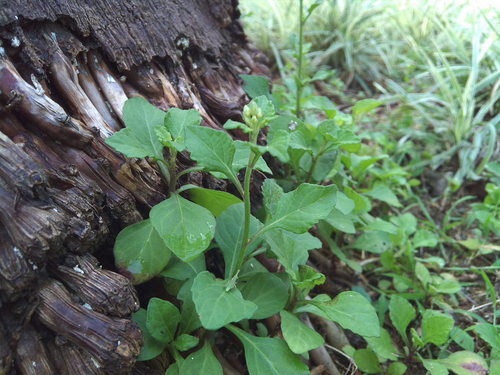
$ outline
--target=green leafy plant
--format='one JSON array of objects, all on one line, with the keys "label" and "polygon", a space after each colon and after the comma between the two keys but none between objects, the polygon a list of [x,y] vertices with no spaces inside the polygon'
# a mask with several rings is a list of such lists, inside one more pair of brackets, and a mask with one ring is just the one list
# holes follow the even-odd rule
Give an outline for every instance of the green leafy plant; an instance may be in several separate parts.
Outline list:
[{"label": "green leafy plant", "polygon": [[[302,183],[294,190],[286,192],[272,179],[266,180],[263,187],[265,218],[262,222],[251,216],[250,185],[252,170],[256,168],[267,169],[260,156],[267,153],[279,158],[286,158],[293,136],[283,128],[272,103],[264,96],[259,96],[243,109],[244,124],[228,120],[225,129],[238,128],[249,135],[249,142],[233,141],[227,133],[200,126],[200,117],[197,112],[171,109],[166,114],[138,97],[127,101],[124,110],[126,128],[107,139],[108,144],[129,157],[150,157],[158,163],[168,182],[170,197],[151,209],[150,218],[126,228],[118,235],[114,250],[117,266],[131,276],[135,283],[141,283],[155,276],[164,276],[168,288],[182,302],[180,311],[169,302],[156,299],[150,301],[147,311],[143,310],[133,317],[146,333],[146,345],[141,353],[141,359],[152,358],[167,348],[176,361],[166,374],[187,374],[206,365],[215,373],[222,373],[203,337],[189,335],[202,326],[208,332],[226,327],[243,342],[248,367],[251,374],[265,373],[284,374],[308,373],[307,368],[299,359],[298,355],[321,345],[323,341],[297,318],[297,314],[308,312],[322,316],[364,336],[378,336],[379,330],[375,310],[363,297],[353,292],[342,293],[334,299],[322,294],[310,300],[304,299],[313,287],[324,282],[324,276],[306,264],[309,250],[320,246],[320,242],[307,231],[320,220],[326,219],[336,205],[337,189],[335,185],[326,186]],[[231,180],[236,187],[243,202],[227,193],[214,192],[187,185],[177,188],[177,181],[182,174],[200,170]],[[282,314],[284,342],[277,338],[255,338],[233,324],[250,319],[263,319],[278,313]],[[224,280],[207,271],[202,254],[210,246],[219,248],[224,258],[225,268]],[[286,270],[286,274],[271,274],[261,267],[254,271],[258,262],[252,258],[263,251],[276,258]],[[341,129],[333,123],[326,123],[319,134],[323,147],[338,140]],[[197,167],[177,172],[175,166],[176,154],[187,151],[197,163]],[[273,133],[266,146],[257,145],[258,132],[269,124]],[[179,353],[196,347],[200,349],[191,355],[198,363],[192,366]],[[188,190],[193,190],[195,203],[183,197]],[[243,186],[239,183],[238,174],[245,167]],[[168,158],[164,159],[164,147],[168,152]]]},{"label": "green leafy plant", "polygon": [[[388,374],[405,374],[409,366],[414,360],[420,360],[425,368],[433,375],[448,374],[448,369],[458,374],[469,375],[486,374],[489,367],[484,358],[474,353],[474,344],[470,335],[454,325],[454,319],[449,315],[433,310],[425,310],[420,306],[418,332],[415,325],[417,314],[413,306],[405,299],[397,295],[392,295],[387,307],[392,325],[401,339],[401,345],[396,345],[389,332],[385,328],[381,328],[381,337],[366,338],[369,348],[355,351],[353,355],[360,370],[369,373],[382,372],[381,364],[388,360],[392,362],[388,368]],[[452,340],[465,349],[446,356],[443,349],[436,359],[423,359],[421,355],[425,352],[430,353],[430,345],[441,347],[448,344]],[[482,331],[487,335],[485,326]],[[410,328],[413,322],[414,327]]]}]

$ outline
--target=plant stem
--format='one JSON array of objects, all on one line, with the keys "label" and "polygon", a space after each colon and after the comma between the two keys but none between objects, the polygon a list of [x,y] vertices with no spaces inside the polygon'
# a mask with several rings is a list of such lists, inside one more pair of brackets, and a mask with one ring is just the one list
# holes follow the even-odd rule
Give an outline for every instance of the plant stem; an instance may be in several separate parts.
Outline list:
[{"label": "plant stem", "polygon": [[165,160],[161,159],[160,159],[156,161],[158,162],[157,163],[164,176],[168,182],[169,184],[169,190],[167,198],[171,196],[169,195],[173,192],[170,189],[170,182],[171,178],[169,167]]},{"label": "plant stem", "polygon": [[205,168],[195,166],[197,167],[195,167],[189,168],[184,170],[179,173],[176,177],[178,179],[183,175],[192,172],[201,171]]},{"label": "plant stem", "polygon": [[305,183],[309,183],[315,169],[317,163],[319,159],[320,155],[319,155],[315,158],[313,158],[312,164],[310,169],[306,177],[305,182]]},{"label": "plant stem", "polygon": [[299,34],[299,50],[298,73],[298,77],[299,83],[297,87],[296,113],[296,117],[300,119],[301,113],[301,100],[303,88],[302,84],[303,52],[303,24],[304,26],[303,17],[303,0],[300,0],[300,11]]},{"label": "plant stem", "polygon": [[326,140],[322,145],[317,155],[317,156],[312,159],[312,163],[311,167],[306,176],[305,183],[309,183],[317,164],[317,163],[323,154],[326,153],[325,146],[326,148]]},{"label": "plant stem", "polygon": [[245,260],[245,255],[248,243],[250,231],[251,209],[250,190],[250,186],[251,176],[253,168],[257,162],[261,155],[255,155],[251,150],[248,167],[246,167],[244,185],[244,196],[245,218],[245,224],[244,233],[239,255],[238,261],[234,272],[233,277],[237,274],[243,265]]},{"label": "plant stem", "polygon": [[176,189],[176,185],[178,176],[176,174],[176,162],[177,150],[174,148],[170,148],[170,155],[171,153],[169,168],[168,168],[170,173],[169,188],[170,192],[174,192]]}]

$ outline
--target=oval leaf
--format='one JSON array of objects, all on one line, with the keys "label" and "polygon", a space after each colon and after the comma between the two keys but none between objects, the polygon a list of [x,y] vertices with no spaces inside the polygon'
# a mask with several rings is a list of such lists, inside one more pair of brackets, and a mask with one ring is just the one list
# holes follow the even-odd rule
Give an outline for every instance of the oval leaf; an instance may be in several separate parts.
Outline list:
[{"label": "oval leaf", "polygon": [[294,353],[299,354],[315,349],[324,344],[324,340],[320,334],[306,325],[297,317],[294,315],[284,310],[280,312],[281,320],[281,326],[284,337],[290,348]]},{"label": "oval leaf", "polygon": [[248,281],[241,289],[242,296],[246,300],[255,303],[258,307],[251,319],[263,319],[271,316],[282,310],[285,306],[288,300],[288,292],[287,288],[280,278],[270,273],[259,273],[252,276]]},{"label": "oval leaf", "polygon": [[275,228],[281,228],[294,233],[303,233],[308,230],[321,219],[326,219],[335,206],[337,189],[336,185],[324,186],[303,183],[295,190],[289,193],[283,195],[277,206],[276,213],[265,227],[265,231]]},{"label": "oval leaf", "polygon": [[115,244],[114,249],[115,263],[120,272],[130,277],[133,284],[139,284],[149,280],[161,272],[167,264],[171,256],[171,252],[164,242],[153,227],[150,220],[148,219],[124,228],[118,235]]},{"label": "oval leaf", "polygon": [[241,330],[229,324],[226,328],[232,332],[240,339],[244,346],[245,350],[245,357],[249,373],[253,375],[309,375],[310,373],[307,366],[301,361],[299,356],[293,353],[288,346],[283,340],[276,338],[258,337],[252,336]]},{"label": "oval leaf", "polygon": [[165,344],[155,339],[151,334],[148,329],[146,324],[147,316],[147,311],[142,308],[140,310],[132,314],[131,320],[138,325],[142,332],[145,342],[137,359],[139,361],[146,361],[152,359],[156,357],[163,352],[165,348]]},{"label": "oval leaf", "polygon": [[162,155],[163,145],[159,142],[154,129],[158,126],[164,126],[165,112],[157,108],[144,99],[139,97],[135,97],[126,101],[123,110],[123,118],[126,128],[107,138],[105,142],[116,150],[129,157],[143,158],[147,156],[154,158],[163,159],[163,153]]},{"label": "oval leaf", "polygon": [[153,207],[150,213],[151,222],[154,227],[170,249],[183,261],[188,262],[199,256],[209,245],[214,236],[216,223],[214,217],[208,210],[185,199],[177,194],[173,194],[170,198]]},{"label": "oval leaf", "polygon": [[177,308],[171,303],[158,298],[152,298],[149,302],[147,312],[147,318],[146,323],[148,330],[155,339],[163,343],[167,344],[173,341],[178,324],[180,320],[180,314]]},{"label": "oval leaf", "polygon": [[188,126],[186,129],[186,145],[191,154],[191,158],[197,161],[198,165],[209,171],[219,172],[224,174],[236,184],[240,184],[232,170],[235,151],[235,147],[231,138],[227,133],[206,127]]},{"label": "oval leaf", "polygon": [[227,282],[223,280],[216,280],[207,270],[197,275],[194,281],[192,289],[192,296],[202,324],[206,329],[215,330],[220,328],[231,322],[237,322],[244,319],[250,319],[257,309],[257,305],[249,301],[244,300],[240,291],[236,288],[232,288],[226,292],[226,286]]},{"label": "oval leaf", "polygon": [[222,191],[213,190],[201,188],[194,188],[190,190],[190,199],[199,205],[204,207],[210,211],[216,218],[231,205],[239,203],[243,203],[240,199],[229,193]]},{"label": "oval leaf", "polygon": [[352,331],[362,336],[369,337],[380,337],[380,330],[379,321],[375,310],[365,297],[358,293],[354,292],[342,292],[332,300],[327,295],[320,295],[311,300],[308,304],[296,310],[296,312],[310,312],[317,315],[338,323],[344,328]]},{"label": "oval leaf", "polygon": [[194,353],[190,354],[183,362],[180,368],[179,375],[201,375],[199,374],[222,375],[223,371],[221,364],[214,355],[208,341],[205,341],[204,346],[199,350]]}]

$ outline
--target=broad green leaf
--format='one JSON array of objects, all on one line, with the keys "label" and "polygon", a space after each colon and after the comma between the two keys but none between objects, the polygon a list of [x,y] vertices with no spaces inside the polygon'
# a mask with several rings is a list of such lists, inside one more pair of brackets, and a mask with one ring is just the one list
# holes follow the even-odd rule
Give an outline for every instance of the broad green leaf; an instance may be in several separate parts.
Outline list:
[{"label": "broad green leaf", "polygon": [[429,230],[425,229],[419,229],[415,234],[413,238],[413,246],[416,247],[433,247],[437,246],[438,242],[438,238],[436,237],[434,233]]},{"label": "broad green leaf", "polygon": [[[127,128],[124,128],[107,138],[106,137],[105,143],[112,147],[112,148],[130,158],[144,158],[148,157],[160,159],[162,154],[159,148],[163,149],[164,146],[156,139],[159,145],[156,145],[152,139],[149,145],[144,143],[144,140],[139,139],[133,131]],[[156,137],[155,132],[154,135]]]},{"label": "broad green leaf", "polygon": [[257,337],[247,334],[246,332],[229,324],[226,328],[236,335],[240,339],[244,346],[245,350],[245,356],[248,370],[251,375],[310,375],[308,367],[301,361],[299,356],[293,353],[288,346],[283,340],[277,338]]},{"label": "broad green leaf", "polygon": [[308,109],[317,108],[322,109],[326,114],[329,119],[333,119],[337,113],[337,107],[331,100],[324,96],[316,96],[316,95],[307,99],[307,100],[304,104],[304,109]]},{"label": "broad green leaf", "polygon": [[341,192],[337,192],[337,200],[335,208],[340,211],[343,215],[349,215],[355,208],[355,203],[352,199],[347,197],[347,195]]},{"label": "broad green leaf", "polygon": [[164,146],[159,141],[154,130],[156,126],[163,126],[166,113],[160,110],[142,98],[137,97],[126,100],[123,110],[123,118],[126,128],[107,138],[105,142],[116,150],[131,158],[132,157],[143,158],[148,156],[154,158],[163,159],[162,151]]},{"label": "broad green leaf", "polygon": [[182,301],[180,321],[180,325],[179,334],[188,334],[192,333],[196,329],[202,327],[195,305],[193,301],[193,297],[191,289],[194,282],[194,277],[185,283],[181,288],[178,293],[177,298]]},{"label": "broad green leaf", "polygon": [[393,346],[391,337],[389,333],[385,328],[381,328],[381,337],[366,337],[365,339],[370,346],[373,351],[379,356],[393,361],[397,361],[399,352]]},{"label": "broad green leaf", "polygon": [[403,228],[408,236],[416,232],[417,228],[417,220],[413,214],[409,213],[405,213],[405,214],[398,216],[391,217],[390,221],[394,224]]},{"label": "broad green leaf", "polygon": [[262,185],[263,203],[265,209],[269,218],[275,215],[277,209],[278,203],[282,197],[284,193],[282,188],[278,185],[274,179],[266,179]]},{"label": "broad green leaf", "polygon": [[216,222],[212,214],[206,209],[196,204],[189,201],[177,194],[173,194],[170,198],[153,207],[150,213],[151,222],[153,226],[169,248],[183,261],[188,262],[199,256],[209,245],[214,235]]},{"label": "broad green leaf", "polygon": [[223,371],[222,366],[213,353],[208,341],[205,341],[204,346],[199,350],[191,354],[185,359],[180,367],[179,375],[199,375],[203,374],[218,375],[222,375]]},{"label": "broad green leaf", "polygon": [[124,273],[131,276],[132,283],[136,285],[147,281],[160,273],[168,263],[171,256],[171,252],[152,225],[149,219],[129,226],[125,228],[119,233],[115,242],[114,251],[115,261],[116,267]]},{"label": "broad green leaf", "polygon": [[193,283],[192,292],[194,302],[204,328],[211,330],[219,329],[229,323],[251,318],[258,307],[254,303],[244,300],[240,292],[237,288],[233,288],[226,292],[226,281],[215,279],[209,272],[205,271],[197,275]]},{"label": "broad green leaf", "polygon": [[227,192],[208,189],[200,188],[194,188],[189,190],[190,194],[190,199],[195,203],[206,208],[216,217],[217,217],[230,206],[238,203],[242,203],[242,201],[233,195]]},{"label": "broad green leaf", "polygon": [[227,133],[206,127],[187,126],[186,131],[186,145],[191,154],[191,158],[197,161],[198,165],[204,168],[208,171],[212,171],[219,172],[225,175],[236,184],[239,182],[234,175],[233,170],[233,163],[235,151],[235,147],[231,138]]},{"label": "broad green leaf", "polygon": [[262,273],[269,272],[263,265],[254,258],[251,258],[245,262],[240,271],[239,276],[240,277],[244,277],[248,278],[252,276],[257,273]]},{"label": "broad green leaf", "polygon": [[299,130],[295,130],[297,131],[292,131],[290,135],[290,140],[289,147],[293,149],[302,150],[312,152],[312,149],[310,144],[310,140],[308,141],[305,136],[303,132]]},{"label": "broad green leaf", "polygon": [[380,337],[380,328],[376,312],[372,305],[361,294],[353,292],[342,292],[332,300],[327,295],[320,295],[311,300],[308,304],[297,309],[296,312],[309,312],[323,317],[329,320],[339,323],[343,328],[348,329],[356,333],[365,337]]},{"label": "broad green leaf", "polygon": [[499,374],[500,374],[500,360],[498,359],[493,360],[493,358],[490,363],[490,375]]},{"label": "broad green leaf", "polygon": [[177,308],[170,302],[157,298],[152,298],[148,304],[146,325],[147,325],[148,330],[155,339],[165,344],[171,343],[174,339],[176,330],[180,320],[180,314]]},{"label": "broad green leaf", "polygon": [[283,130],[281,130],[276,133],[271,141],[265,146],[264,150],[268,151],[271,155],[279,159],[283,163],[289,163],[289,156],[287,151],[289,146],[290,140],[290,134]]},{"label": "broad green leaf", "polygon": [[484,340],[487,343],[494,349],[500,352],[500,336],[499,332],[497,328],[490,324],[483,323],[478,325],[473,328],[483,341]]},{"label": "broad green leaf", "polygon": [[356,234],[356,230],[352,221],[349,216],[347,216],[342,213],[338,209],[334,208],[325,221],[333,227],[341,232],[352,234]]},{"label": "broad green leaf", "polygon": [[178,280],[184,280],[188,279],[197,274],[206,270],[206,265],[205,258],[202,256],[198,257],[193,260],[189,262],[184,262],[180,259],[173,253],[167,265],[159,275],[159,276],[166,277]]},{"label": "broad green leaf", "polygon": [[178,152],[184,151],[186,147],[186,126],[199,126],[201,122],[202,118],[200,114],[197,110],[193,109],[187,110],[183,110],[176,108],[171,108],[166,115],[164,124],[172,136],[173,138],[171,145],[176,148]]},{"label": "broad green leaf", "polygon": [[177,337],[177,338],[174,343],[176,348],[180,351],[186,351],[195,347],[199,343],[199,339],[196,337],[186,334],[182,334]]},{"label": "broad green leaf", "polygon": [[[488,372],[488,365],[485,359],[479,355],[475,353],[466,351],[461,351],[453,353],[445,359],[440,361],[442,363],[450,370],[459,375],[486,375]],[[494,375],[494,373],[490,371],[490,374]]]},{"label": "broad green leaf", "polygon": [[335,185],[325,186],[314,185],[303,183],[295,190],[289,193],[284,194],[277,207],[276,213],[267,224],[264,229],[268,230],[276,228],[281,228],[296,233],[302,233],[306,231],[321,219],[325,219],[333,209],[335,205],[337,188]]},{"label": "broad green leaf", "polygon": [[475,346],[474,339],[465,331],[458,327],[453,327],[453,328],[450,332],[450,336],[454,342],[464,349],[469,351],[473,351],[475,350]]},{"label": "broad green leaf", "polygon": [[427,288],[430,278],[430,273],[426,266],[419,262],[416,262],[415,269],[415,274],[422,284],[424,288]]},{"label": "broad green leaf", "polygon": [[287,288],[280,278],[277,277],[271,273],[261,273],[257,274],[254,274],[241,289],[241,294],[245,300],[255,303],[258,307],[251,319],[263,319],[271,316],[282,310],[285,306],[288,300],[288,292]]},{"label": "broad green leaf", "polygon": [[398,232],[398,228],[394,225],[389,222],[386,221],[376,217],[375,221],[372,222],[365,226],[364,230],[380,231],[392,234],[397,234]]},{"label": "broad green leaf", "polygon": [[371,111],[379,106],[383,103],[374,99],[365,99],[358,102],[354,105],[352,114],[353,116],[353,122],[356,123],[360,121],[363,117]]},{"label": "broad green leaf", "polygon": [[438,345],[442,345],[445,343],[454,324],[454,321],[452,317],[432,310],[428,310],[424,313],[422,321],[422,340],[424,344],[431,343]]},{"label": "broad green leaf", "polygon": [[[250,142],[236,141],[234,143],[235,148],[235,152],[232,167],[233,172],[236,174],[243,168],[247,166],[249,162],[250,152],[251,151],[249,143]],[[272,172],[263,158],[259,158],[254,168],[263,172],[267,173],[272,174]]]},{"label": "broad green leaf", "polygon": [[392,295],[389,304],[390,318],[394,326],[407,345],[408,345],[408,338],[406,330],[409,324],[416,316],[415,310],[411,304],[405,299],[397,295]]},{"label": "broad green leaf", "polygon": [[353,213],[359,215],[369,212],[372,208],[370,202],[367,197],[362,196],[351,188],[347,187],[344,187],[344,192],[348,198],[352,200],[355,204],[354,210]]},{"label": "broad green leaf", "polygon": [[171,364],[170,364],[165,374],[166,375],[179,375],[180,365],[180,364],[176,362]]},{"label": "broad green leaf", "polygon": [[139,361],[146,361],[155,358],[163,352],[165,348],[165,344],[155,339],[151,334],[148,329],[146,324],[147,316],[147,311],[142,308],[140,310],[132,314],[131,320],[138,325],[142,332],[145,342],[137,359]]},{"label": "broad green leaf", "polygon": [[453,294],[458,293],[462,288],[459,282],[458,281],[449,279],[450,280],[445,280],[440,283],[437,285],[434,284],[429,287],[436,293],[451,294]]},{"label": "broad green leaf", "polygon": [[338,152],[336,151],[332,151],[322,155],[319,159],[313,172],[312,176],[314,180],[319,182],[324,180],[330,172],[334,166],[337,158]]},{"label": "broad green leaf", "polygon": [[292,351],[297,354],[304,353],[317,348],[324,344],[324,340],[320,334],[306,325],[297,317],[294,315],[284,310],[280,312],[281,320],[281,327],[285,340]]},{"label": "broad green leaf", "polygon": [[268,78],[263,76],[245,75],[241,74],[240,76],[245,83],[242,87],[251,99],[255,98],[262,95],[266,95],[270,93],[270,83]]},{"label": "broad green leaf", "polygon": [[427,370],[429,371],[431,375],[447,375],[450,373],[449,372],[446,366],[440,363],[436,360],[428,360],[422,359],[422,363]]},{"label": "broad green leaf", "polygon": [[384,252],[388,250],[391,245],[390,239],[388,234],[384,232],[379,231],[373,232],[371,231],[367,231],[357,238],[355,242],[351,246],[352,248],[365,251],[372,253],[379,254]]},{"label": "broad green leaf", "polygon": [[367,193],[366,191],[364,194],[373,198],[384,202],[394,207],[403,207],[396,195],[390,190],[390,188],[384,185],[379,185]]},{"label": "broad green leaf", "polygon": [[262,95],[266,96],[273,104],[276,110],[279,110],[279,105],[269,91],[270,91],[269,79],[263,76],[247,75],[239,75],[245,83],[242,87],[251,99],[253,99]]},{"label": "broad green leaf", "polygon": [[284,130],[292,133],[295,132],[299,132],[301,133],[304,144],[303,146],[299,147],[300,148],[308,144],[312,139],[312,133],[303,122],[299,119],[293,116],[285,115],[280,115],[278,118],[270,122],[269,127],[269,131],[267,136],[267,140],[270,141],[274,138],[274,135],[280,130]]},{"label": "broad green leaf", "polygon": [[319,239],[308,232],[307,232],[300,234],[296,234],[291,232],[287,232],[287,236],[288,235],[294,239],[295,239],[295,241],[303,246],[308,250],[319,249],[322,247],[322,243]]},{"label": "broad green leaf", "polygon": [[[244,209],[244,203],[239,203],[231,206],[217,218],[217,230],[215,234],[215,240],[223,254],[225,263],[225,278],[232,277],[235,272],[242,244],[244,233],[244,224],[245,220]],[[257,219],[251,216],[250,225],[250,236],[256,233],[260,224]],[[247,247],[246,253],[247,255],[254,251],[260,243],[260,241],[255,241]]]},{"label": "broad green leaf", "polygon": [[377,356],[373,351],[366,349],[358,349],[354,354],[353,358],[357,365],[360,370],[368,374],[373,374],[382,372]]},{"label": "broad green leaf", "polygon": [[407,370],[407,366],[404,364],[400,362],[394,362],[389,366],[388,375],[403,375],[405,374]]},{"label": "broad green leaf", "polygon": [[[318,125],[317,132],[317,138],[319,134],[325,140],[329,142],[333,145],[350,145],[359,144],[361,141],[352,131],[345,129],[340,128],[337,124],[335,120],[327,120],[322,122]],[[322,140],[320,137],[320,143]]]},{"label": "broad green leaf", "polygon": [[309,256],[307,248],[301,243],[296,241],[294,237],[292,237],[291,233],[280,229],[272,230],[264,234],[264,239],[269,245],[272,251],[277,257],[278,262],[285,267],[285,270],[290,273],[292,271],[298,271],[298,266],[306,263]]}]

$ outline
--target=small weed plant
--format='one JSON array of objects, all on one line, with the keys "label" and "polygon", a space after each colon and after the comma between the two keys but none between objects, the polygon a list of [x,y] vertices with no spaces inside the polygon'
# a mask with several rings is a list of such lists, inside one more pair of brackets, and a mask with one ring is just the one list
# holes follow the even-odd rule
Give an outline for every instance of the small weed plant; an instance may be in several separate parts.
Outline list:
[{"label": "small weed plant", "polygon": [[[209,339],[213,331],[224,329],[231,332],[244,344],[246,361],[250,374],[309,374],[308,368],[298,356],[324,344],[323,338],[299,319],[300,313],[309,312],[333,321],[365,337],[380,336],[380,328],[375,310],[364,296],[355,292],[344,292],[333,299],[323,294],[310,299],[305,298],[313,287],[324,282],[325,276],[307,265],[308,250],[321,247],[321,242],[307,231],[321,220],[327,219],[337,204],[337,187],[300,182],[295,189],[285,193],[275,180],[267,178],[262,187],[265,217],[261,222],[251,215],[250,181],[253,168],[269,171],[261,156],[267,152],[284,162],[296,163],[296,175],[305,181],[321,181],[326,169],[319,168],[325,155],[344,145],[359,143],[358,139],[348,131],[343,131],[330,119],[318,127],[315,135],[300,121],[276,116],[273,104],[263,95],[254,99],[244,110],[244,124],[228,120],[225,129],[239,128],[249,135],[249,142],[234,141],[227,133],[200,126],[201,118],[197,111],[171,108],[166,114],[138,97],[127,101],[124,110],[125,128],[106,140],[109,145],[131,158],[152,158],[158,163],[169,183],[170,197],[151,210],[149,219],[125,228],[118,236],[114,251],[118,268],[130,274],[136,284],[157,276],[176,281],[180,309],[170,302],[155,298],[151,299],[146,310],[142,310],[132,317],[145,332],[146,344],[140,356],[141,360],[152,359],[167,349],[176,362],[169,367],[167,374],[207,373],[222,374],[222,368],[210,349]],[[237,187],[241,200],[227,193],[186,185],[176,189],[176,182],[181,174],[202,170],[230,180]],[[264,319],[280,313],[283,340],[265,335],[258,337],[249,334],[248,321]],[[207,271],[203,254],[210,246],[219,248],[224,257],[225,271],[224,280]],[[263,251],[274,257],[285,268],[285,273],[270,273],[252,258]],[[177,173],[175,167],[176,154],[186,149],[197,162],[197,167]],[[257,145],[258,132],[269,124],[271,135],[266,146]],[[309,154],[307,174],[300,169],[301,157],[289,158],[297,151]],[[187,360],[179,353],[198,348]],[[245,178],[242,186],[237,176],[243,168]],[[182,197],[189,189],[192,193],[192,201]],[[165,147],[170,157],[164,158]]]}]

